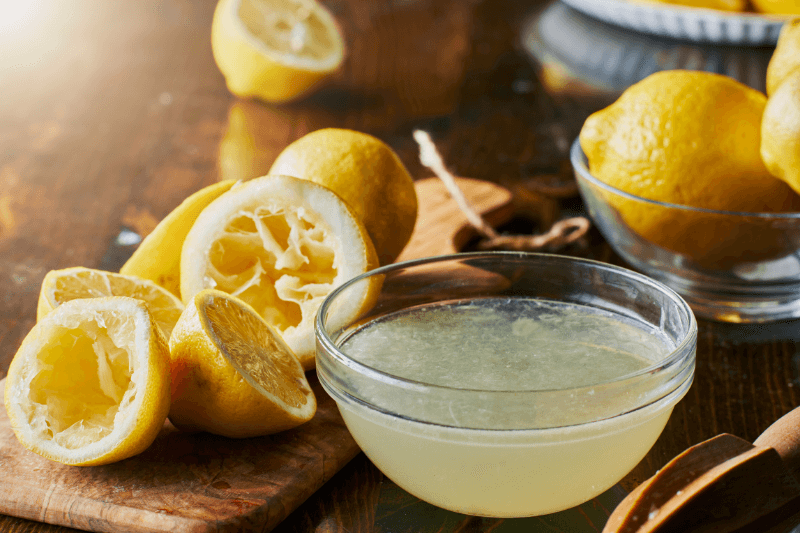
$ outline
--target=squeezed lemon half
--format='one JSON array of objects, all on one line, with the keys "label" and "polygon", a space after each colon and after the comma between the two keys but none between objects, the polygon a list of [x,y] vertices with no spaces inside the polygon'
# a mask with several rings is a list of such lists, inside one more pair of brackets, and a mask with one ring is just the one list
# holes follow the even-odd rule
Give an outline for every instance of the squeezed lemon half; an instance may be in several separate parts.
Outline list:
[{"label": "squeezed lemon half", "polygon": [[190,229],[200,212],[212,201],[230,189],[237,182],[233,180],[225,180],[208,186],[194,193],[188,197],[163,219],[159,223],[151,233],[146,236],[128,260],[120,269],[121,274],[132,275],[151,280],[180,298],[180,259],[183,242]]},{"label": "squeezed lemon half", "polygon": [[212,23],[211,36],[213,55],[230,91],[238,97],[255,97],[268,102],[285,102],[303,95],[336,70],[343,61],[345,49],[344,40],[333,16],[321,5],[314,0],[221,0],[217,5]]},{"label": "squeezed lemon half", "polygon": [[172,395],[173,400],[169,418],[178,428],[205,431],[234,438],[253,437],[290,429],[311,419],[316,411],[316,401],[299,360],[276,332],[246,303],[219,290],[203,290],[192,298],[180,320],[170,341],[173,380]]},{"label": "squeezed lemon half", "polygon": [[12,427],[20,443],[28,449],[51,460],[70,465],[100,465],[122,460],[144,451],[153,441],[165,422],[170,404],[170,362],[167,341],[142,301],[127,297],[103,297],[67,301],[41,319],[27,335],[11,363],[6,382],[4,400]]},{"label": "squeezed lemon half", "polygon": [[314,182],[287,176],[266,176],[245,182],[221,196],[204,209],[187,235],[181,257],[181,293],[187,306],[202,289],[214,288],[237,297],[249,304],[271,326],[275,328],[298,357],[305,369],[312,369],[315,363],[314,316],[324,298],[338,285],[377,266],[377,257],[367,231],[345,202],[332,191]]}]

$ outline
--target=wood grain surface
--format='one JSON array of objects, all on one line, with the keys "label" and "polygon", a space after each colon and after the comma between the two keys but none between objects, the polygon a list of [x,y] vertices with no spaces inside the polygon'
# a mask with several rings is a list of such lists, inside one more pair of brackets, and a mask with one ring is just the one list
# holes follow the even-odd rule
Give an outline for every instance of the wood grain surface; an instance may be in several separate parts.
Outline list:
[{"label": "wood grain surface", "polygon": [[[139,533],[156,532],[196,533],[209,532],[270,531],[326,482],[360,451],[344,425],[334,402],[320,386],[312,371],[309,375],[318,404],[317,412],[311,421],[293,430],[262,438],[232,439],[201,433],[189,434],[178,431],[168,421],[155,441],[145,452],[130,459],[106,466],[82,468],[58,464],[26,450],[16,440],[4,408],[0,412],[0,464],[4,470],[0,482],[0,513],[54,524],[110,533],[121,532]],[[416,182],[420,213],[414,235],[404,251],[405,260],[456,252],[452,241],[466,229],[468,222],[437,177]],[[456,184],[477,213],[500,223],[510,218],[511,194],[499,185],[470,179],[457,179]],[[0,379],[0,391],[6,382]]]},{"label": "wood grain surface", "polygon": [[245,439],[230,439],[203,433],[191,434],[180,432],[167,422],[153,444],[143,453],[131,459],[100,467],[73,467],[52,462],[24,449],[16,440],[4,409],[0,416],[0,463],[4,466],[0,483],[0,513],[93,531],[142,533],[151,532],[204,532],[269,531],[359,452],[342,421],[335,404],[314,379],[311,386],[320,403],[314,419],[299,428],[268,437]]},{"label": "wood grain surface", "polygon": [[[567,150],[587,115],[611,102],[622,88],[650,71],[680,66],[726,72],[753,86],[761,84],[772,49],[701,46],[679,41],[643,40],[641,35],[616,32],[551,0],[324,0],[341,26],[349,50],[341,70],[313,96],[278,107],[231,97],[213,61],[209,33],[215,0],[33,0],[0,4],[0,376],[34,321],[38,288],[47,270],[79,265],[116,270],[129,255],[138,237],[147,233],[188,194],[223,178],[246,178],[265,173],[283,147],[311,130],[329,126],[352,128],[376,135],[395,149],[416,180],[431,176],[419,163],[412,130],[428,130],[453,174],[497,183],[512,192],[515,217],[505,226],[511,231],[541,232],[558,219],[585,213],[572,181]],[[696,380],[651,451],[617,489],[569,512],[532,519],[492,520],[449,513],[428,505],[399,489],[360,453],[274,528],[277,533],[482,532],[598,533],[619,499],[688,447],[725,432],[751,442],[773,422],[800,403],[800,322],[753,326],[699,323]],[[0,514],[0,532],[65,533],[76,529]],[[619,260],[595,230],[586,246],[564,252],[618,264]],[[758,533],[787,533],[799,520],[788,515]]]}]

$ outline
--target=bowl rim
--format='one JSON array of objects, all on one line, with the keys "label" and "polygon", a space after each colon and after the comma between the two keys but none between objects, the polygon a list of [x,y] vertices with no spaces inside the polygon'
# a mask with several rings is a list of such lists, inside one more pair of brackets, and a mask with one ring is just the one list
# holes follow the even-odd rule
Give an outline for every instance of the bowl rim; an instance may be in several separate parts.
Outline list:
[{"label": "bowl rim", "polygon": [[[444,391],[457,391],[461,393],[488,393],[494,395],[509,395],[535,393],[550,393],[561,394],[571,392],[588,391],[599,386],[621,383],[665,370],[674,365],[679,364],[693,352],[691,345],[696,344],[698,328],[695,316],[687,302],[675,291],[663,283],[630,269],[595,260],[555,254],[528,252],[488,251],[482,252],[459,253],[409,260],[382,266],[350,279],[328,294],[319,308],[315,318],[314,327],[316,340],[333,359],[365,377],[409,389],[426,389]],[[601,269],[632,278],[665,294],[677,305],[677,310],[688,318],[685,334],[665,357],[642,369],[610,379],[576,387],[549,389],[504,390],[474,389],[435,384],[394,375],[365,364],[342,352],[328,333],[323,319],[333,300],[350,287],[371,276],[380,276],[390,272],[427,264],[454,261],[464,261],[483,257],[503,257],[581,263],[594,269]]]},{"label": "bowl rim", "polygon": [[570,151],[570,160],[574,170],[579,176],[592,184],[609,192],[629,199],[663,207],[691,212],[710,214],[766,219],[789,220],[800,219],[800,212],[778,212],[774,213],[762,212],[729,211],[695,207],[648,199],[623,191],[601,181],[592,175],[588,167],[588,159],[580,144],[580,136],[573,141]]}]

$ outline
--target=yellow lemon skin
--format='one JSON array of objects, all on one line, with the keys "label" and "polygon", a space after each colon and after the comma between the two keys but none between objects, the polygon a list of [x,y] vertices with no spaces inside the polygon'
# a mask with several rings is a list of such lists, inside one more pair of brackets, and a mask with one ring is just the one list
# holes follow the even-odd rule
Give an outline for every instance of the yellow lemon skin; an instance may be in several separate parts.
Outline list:
[{"label": "yellow lemon skin", "polygon": [[754,9],[759,12],[769,14],[800,14],[800,1],[796,0],[751,0]]},{"label": "yellow lemon skin", "polygon": [[800,68],[791,73],[768,99],[762,121],[762,132],[761,155],[767,167],[772,174],[790,185],[795,191],[800,192]]},{"label": "yellow lemon skin", "polygon": [[328,128],[314,131],[293,142],[280,153],[270,169],[269,174],[282,174],[312,181],[327,187],[341,197],[353,210],[366,227],[376,251],[381,265],[392,263],[410,239],[416,221],[418,205],[413,180],[397,154],[382,141],[368,134],[346,129]]},{"label": "yellow lemon skin", "polygon": [[[622,191],[647,199],[693,207],[750,213],[795,211],[799,199],[789,186],[771,175],[760,158],[761,121],[766,103],[765,95],[727,77],[704,72],[666,71],[652,75],[629,89],[612,105],[590,116],[581,130],[580,143],[588,158],[590,171],[597,179]],[[759,225],[751,225],[740,219],[652,205],[610,194],[608,200],[631,229],[650,242],[689,257],[704,268],[725,269],[744,254],[756,260],[784,251],[779,233],[759,232]]]},{"label": "yellow lemon skin", "polygon": [[129,297],[99,297],[65,302],[38,322],[24,339],[9,368],[4,394],[5,407],[17,438],[24,447],[48,459],[68,465],[89,466],[113,463],[136,455],[148,448],[164,425],[170,405],[170,362],[167,341],[147,310],[145,303]]},{"label": "yellow lemon skin", "polygon": [[[770,95],[774,93],[786,77],[800,66],[800,18],[795,18],[785,23],[782,29],[775,49],[768,65],[767,72],[767,94]],[[796,4],[800,6],[800,1]]]},{"label": "yellow lemon skin", "polygon": [[747,9],[747,0],[631,0],[638,3],[659,3],[701,8],[721,10],[722,11],[741,12]]},{"label": "yellow lemon skin", "polygon": [[298,360],[276,332],[246,303],[219,291],[211,289],[198,293],[190,302],[178,323],[170,340],[171,371],[173,376],[172,401],[169,417],[173,424],[184,430],[204,431],[232,438],[246,438],[270,434],[293,428],[311,419],[316,411],[316,400]]},{"label": "yellow lemon skin", "polygon": [[208,186],[192,194],[164,218],[150,234],[146,236],[131,256],[120,269],[121,274],[135,276],[153,281],[173,294],[180,298],[180,261],[183,242],[197,217],[203,209],[235,184],[236,180],[226,180]]},{"label": "yellow lemon skin", "polygon": [[[219,0],[212,21],[211,36],[212,52],[217,65],[224,76],[230,93],[242,98],[254,97],[269,103],[285,103],[303,96],[338,69],[344,58],[344,42],[334,18],[325,9],[314,1],[317,22],[325,28],[315,35],[328,41],[323,46],[330,49],[331,55],[323,61],[315,63],[293,61],[292,56],[271,50],[258,36],[252,34],[242,21],[242,0]],[[258,0],[244,0],[249,7],[268,3]],[[290,1],[276,3],[290,5]]]},{"label": "yellow lemon skin", "polygon": [[765,95],[725,76],[709,73],[674,70],[659,72],[632,86],[612,105],[589,116],[580,133],[580,143],[587,156],[592,174],[603,182],[626,192],[648,199],[708,209],[753,212],[779,212],[791,210],[795,196],[786,184],[772,177],[762,162],[759,150],[761,139],[761,121],[766,103]]}]

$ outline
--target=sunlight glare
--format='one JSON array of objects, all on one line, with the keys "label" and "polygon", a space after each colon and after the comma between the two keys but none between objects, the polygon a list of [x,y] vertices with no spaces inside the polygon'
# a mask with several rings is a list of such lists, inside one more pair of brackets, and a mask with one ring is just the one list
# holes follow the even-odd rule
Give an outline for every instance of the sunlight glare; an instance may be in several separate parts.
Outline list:
[{"label": "sunlight glare", "polygon": [[9,0],[0,0],[0,36],[12,33],[18,33],[28,25],[34,17],[38,7],[41,7],[38,2],[31,1]]}]

